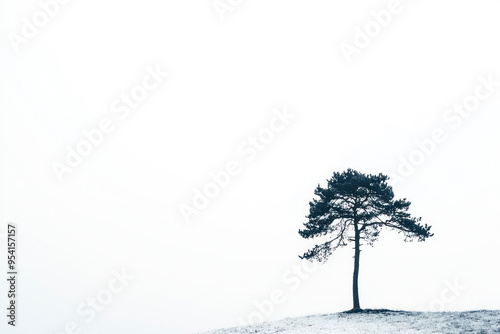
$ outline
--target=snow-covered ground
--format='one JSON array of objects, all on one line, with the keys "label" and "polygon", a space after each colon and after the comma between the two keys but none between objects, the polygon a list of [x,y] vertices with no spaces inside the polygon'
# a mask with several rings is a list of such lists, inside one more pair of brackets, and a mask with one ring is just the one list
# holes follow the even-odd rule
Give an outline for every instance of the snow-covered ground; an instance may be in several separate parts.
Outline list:
[{"label": "snow-covered ground", "polygon": [[326,333],[397,333],[401,334],[420,333],[438,333],[442,334],[449,333],[500,333],[500,311],[471,311],[469,312],[400,312],[360,313],[351,314],[343,313],[310,316],[299,318],[290,318],[278,321],[259,324],[246,327],[239,327],[206,332],[216,334],[260,333],[265,334],[270,333],[293,334]]}]

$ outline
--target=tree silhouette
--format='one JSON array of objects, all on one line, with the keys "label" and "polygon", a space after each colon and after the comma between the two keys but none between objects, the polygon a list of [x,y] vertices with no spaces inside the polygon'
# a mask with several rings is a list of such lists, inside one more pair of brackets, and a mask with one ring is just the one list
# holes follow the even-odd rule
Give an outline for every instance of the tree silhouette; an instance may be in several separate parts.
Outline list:
[{"label": "tree silhouette", "polygon": [[309,220],[304,224],[305,228],[298,232],[304,238],[328,237],[327,241],[317,245],[299,257],[302,259],[324,261],[338,248],[346,246],[348,242],[354,241],[353,305],[353,312],[361,311],[358,290],[358,281],[361,240],[371,245],[377,240],[382,227],[388,227],[404,234],[406,242],[415,239],[422,241],[433,235],[430,231],[431,226],[418,224],[422,219],[413,217],[407,212],[411,203],[405,199],[394,200],[393,188],[387,184],[388,177],[382,174],[374,175],[367,175],[351,169],[340,173],[335,171],[326,188],[319,186],[314,190],[317,197],[310,202],[310,213],[305,217]]}]

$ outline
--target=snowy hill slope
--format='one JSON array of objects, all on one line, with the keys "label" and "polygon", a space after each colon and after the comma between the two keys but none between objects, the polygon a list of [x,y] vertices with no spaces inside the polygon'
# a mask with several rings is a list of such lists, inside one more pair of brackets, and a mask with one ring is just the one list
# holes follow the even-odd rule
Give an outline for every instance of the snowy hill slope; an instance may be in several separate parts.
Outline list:
[{"label": "snowy hill slope", "polygon": [[486,334],[493,333],[500,333],[500,311],[440,312],[400,312],[388,311],[376,313],[341,313],[309,316],[300,318],[291,318],[249,326],[218,330],[207,332],[213,334],[231,334],[256,333],[267,334],[276,333],[285,334],[336,333],[397,333],[401,334],[422,333],[482,333]]}]

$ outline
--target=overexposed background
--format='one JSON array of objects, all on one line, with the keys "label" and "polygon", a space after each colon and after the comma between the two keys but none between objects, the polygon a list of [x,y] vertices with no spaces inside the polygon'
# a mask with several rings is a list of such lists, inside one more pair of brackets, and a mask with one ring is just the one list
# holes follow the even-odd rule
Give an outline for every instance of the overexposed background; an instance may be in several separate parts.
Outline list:
[{"label": "overexposed background", "polygon": [[[385,9],[390,1],[277,0],[241,1],[221,19],[211,1],[72,1],[62,6],[49,23],[15,53],[7,34],[20,34],[23,19],[41,10],[38,1],[2,0],[0,11],[0,66],[1,156],[0,231],[4,233],[8,221],[19,225],[18,333],[61,333],[68,322],[78,323],[83,333],[186,333],[237,325],[239,317],[246,319],[277,288],[286,296],[265,319],[342,311],[351,308],[352,250],[350,246],[334,253],[331,260],[292,287],[290,269],[310,244],[298,236],[316,184],[349,167],[368,173],[397,173],[401,159],[418,149],[414,141],[429,138],[436,127],[445,130],[447,138],[408,178],[394,186],[396,196],[409,198],[412,212],[432,227],[435,236],[424,243],[404,243],[401,235],[387,230],[373,249],[365,245],[361,254],[360,291],[361,307],[427,310],[445,295],[442,310],[500,309],[497,256],[500,250],[498,221],[500,88],[456,128],[443,118],[449,108],[473,94],[481,76],[500,80],[498,32],[500,28],[498,1],[401,1],[401,12],[348,63],[340,48],[341,42],[353,43],[357,28],[373,20],[369,12]],[[69,148],[83,139],[82,130],[95,128],[106,116],[114,120],[117,128],[60,183],[51,166],[54,161],[63,162]],[[202,189],[210,180],[209,173],[223,170],[230,160],[240,161],[242,172],[188,224],[182,217],[178,206],[191,203],[195,189]],[[111,110],[112,102],[141,82],[148,66],[168,71],[170,76],[122,121]],[[238,152],[238,146],[269,124],[274,108],[286,105],[297,117],[249,163]],[[136,278],[89,324],[76,312],[77,306],[106,287],[114,271],[124,268]],[[457,294],[447,293],[447,280],[466,286]],[[8,287],[1,279],[2,296]],[[0,254],[3,269],[6,255]]]}]

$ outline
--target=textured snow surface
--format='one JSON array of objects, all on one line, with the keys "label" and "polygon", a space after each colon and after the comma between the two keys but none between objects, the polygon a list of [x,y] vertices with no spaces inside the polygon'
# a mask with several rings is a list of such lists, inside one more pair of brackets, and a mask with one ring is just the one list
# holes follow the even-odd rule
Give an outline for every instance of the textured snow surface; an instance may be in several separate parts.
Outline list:
[{"label": "textured snow surface", "polygon": [[246,327],[240,327],[211,331],[206,333],[221,334],[256,333],[306,334],[311,333],[394,333],[406,334],[417,333],[500,333],[500,311],[472,311],[468,312],[392,312],[347,314],[343,313],[310,316],[299,318],[290,318],[278,321],[259,324]]}]

